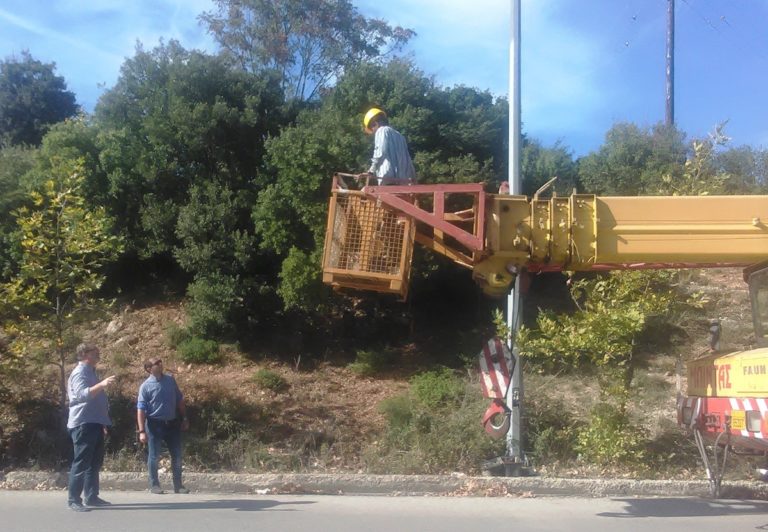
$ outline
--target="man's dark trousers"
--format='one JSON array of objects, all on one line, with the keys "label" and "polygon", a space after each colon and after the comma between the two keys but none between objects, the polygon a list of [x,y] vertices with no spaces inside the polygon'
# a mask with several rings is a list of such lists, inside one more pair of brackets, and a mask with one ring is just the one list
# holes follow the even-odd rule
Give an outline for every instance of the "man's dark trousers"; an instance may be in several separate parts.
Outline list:
[{"label": "man's dark trousers", "polygon": [[68,489],[68,503],[82,504],[81,493],[87,503],[96,499],[99,494],[99,473],[103,463],[104,453],[104,426],[96,423],[85,423],[69,430],[70,436],[73,442],[74,452],[73,460],[69,474]]},{"label": "man's dark trousers", "polygon": [[159,487],[158,463],[163,441],[170,453],[174,490],[182,488],[182,440],[179,419],[165,421],[148,418],[146,424],[148,451],[148,467],[150,487]]}]

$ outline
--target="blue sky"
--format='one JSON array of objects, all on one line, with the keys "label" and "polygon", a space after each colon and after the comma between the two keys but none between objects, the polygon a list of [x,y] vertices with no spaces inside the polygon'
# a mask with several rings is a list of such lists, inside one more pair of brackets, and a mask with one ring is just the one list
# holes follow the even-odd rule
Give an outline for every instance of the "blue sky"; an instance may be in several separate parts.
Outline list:
[{"label": "blue sky", "polygon": [[[549,145],[561,139],[578,157],[598,148],[611,124],[626,120],[646,127],[664,119],[666,0],[522,0],[522,109],[523,131]],[[185,47],[213,51],[216,46],[197,21],[197,14],[214,7],[211,0],[4,0],[0,5],[0,56],[7,57],[27,48],[38,59],[54,63],[85,110],[92,110],[100,94],[115,83],[124,58],[132,56],[138,40],[148,49],[163,39],[177,38]],[[691,136],[704,136],[718,123],[728,120],[726,130],[734,144],[768,148],[768,0],[676,0],[676,122]],[[406,50],[418,66],[443,86],[462,84],[489,90],[496,95],[508,94],[509,0],[353,0],[361,13],[413,29],[418,33]]]}]

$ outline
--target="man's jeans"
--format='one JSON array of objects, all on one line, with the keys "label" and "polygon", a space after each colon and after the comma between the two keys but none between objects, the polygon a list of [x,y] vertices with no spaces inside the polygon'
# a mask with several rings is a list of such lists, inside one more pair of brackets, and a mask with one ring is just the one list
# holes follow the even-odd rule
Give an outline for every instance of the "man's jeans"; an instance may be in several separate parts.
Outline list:
[{"label": "man's jeans", "polygon": [[147,419],[146,428],[148,443],[148,457],[147,461],[150,487],[159,487],[158,468],[158,462],[162,444],[164,442],[170,453],[173,478],[173,486],[175,490],[182,487],[182,443],[180,425],[180,419],[166,421]]},{"label": "man's jeans", "polygon": [[74,450],[73,460],[69,474],[68,489],[68,503],[75,503],[82,504],[81,492],[86,502],[95,500],[99,494],[99,473],[103,463],[104,453],[104,425],[93,423],[85,423],[69,430],[70,436],[73,442]]}]

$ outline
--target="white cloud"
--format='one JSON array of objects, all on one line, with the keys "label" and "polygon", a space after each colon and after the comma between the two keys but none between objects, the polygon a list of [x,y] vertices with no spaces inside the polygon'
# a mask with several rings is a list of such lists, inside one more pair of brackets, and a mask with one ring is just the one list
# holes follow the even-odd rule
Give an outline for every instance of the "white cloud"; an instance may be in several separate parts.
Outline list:
[{"label": "white cloud", "polygon": [[101,57],[106,60],[120,60],[121,58],[101,48],[90,43],[82,38],[73,37],[68,34],[61,32],[24,18],[24,17],[12,14],[0,8],[0,18],[13,26],[40,37],[47,39],[51,39],[60,43],[72,46],[83,52],[87,52]]}]

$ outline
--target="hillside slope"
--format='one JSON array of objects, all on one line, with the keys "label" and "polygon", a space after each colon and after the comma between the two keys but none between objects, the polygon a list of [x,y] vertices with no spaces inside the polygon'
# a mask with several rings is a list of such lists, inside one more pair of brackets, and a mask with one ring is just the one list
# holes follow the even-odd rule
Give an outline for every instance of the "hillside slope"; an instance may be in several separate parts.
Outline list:
[{"label": "hillside slope", "polygon": [[[349,367],[350,355],[329,354],[322,358],[302,361],[300,352],[272,356],[268,353],[248,356],[233,345],[222,345],[223,362],[214,366],[185,364],[168,340],[167,328],[184,324],[184,311],[180,301],[140,305],[125,305],[107,321],[94,322],[83,332],[83,339],[102,347],[103,358],[99,373],[118,375],[118,384],[110,393],[116,427],[111,439],[108,468],[142,470],[143,454],[133,443],[135,395],[145,375],[141,362],[152,355],[162,357],[166,370],[175,376],[187,398],[193,426],[188,438],[186,467],[193,469],[362,471],[365,467],[364,455],[385,432],[386,420],[379,408],[382,400],[407,392],[413,371],[403,367],[375,377],[362,377]],[[679,377],[679,356],[685,361],[707,351],[707,318],[718,317],[723,323],[723,348],[743,348],[748,343],[751,326],[748,293],[739,270],[715,270],[691,274],[687,279],[691,291],[700,292],[705,312],[685,320],[675,343],[664,350],[645,354],[646,365],[635,375],[630,406],[634,420],[643,425],[658,451],[679,457],[670,463],[679,465],[653,473],[661,477],[700,476],[692,443],[675,425],[675,399],[679,383],[685,391],[685,379]],[[540,375],[532,373],[525,375],[526,395],[537,408],[542,404],[557,405],[561,415],[584,420],[600,394],[595,375]],[[7,407],[2,414],[6,442],[13,441],[7,452],[24,454],[20,446],[26,437],[29,450],[44,445],[40,431],[28,431]],[[543,474],[594,476],[607,473],[584,464],[536,464]],[[285,385],[270,389],[254,377],[258,371],[266,369],[282,378]],[[419,359],[418,347],[409,344],[407,358]],[[480,385],[468,388],[470,394],[480,395]],[[444,464],[442,470],[453,471],[452,464]],[[483,431],[478,416],[477,431]],[[54,381],[48,375],[47,387]],[[527,415],[536,415],[535,407]]]}]

